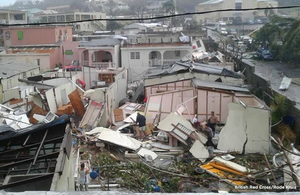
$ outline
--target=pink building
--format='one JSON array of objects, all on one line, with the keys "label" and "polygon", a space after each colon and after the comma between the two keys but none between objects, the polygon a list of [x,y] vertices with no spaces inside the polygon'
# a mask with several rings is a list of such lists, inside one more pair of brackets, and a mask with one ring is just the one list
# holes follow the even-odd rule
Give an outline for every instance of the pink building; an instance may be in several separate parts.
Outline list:
[{"label": "pink building", "polygon": [[92,41],[86,42],[81,42],[79,46],[78,45],[79,51],[79,60],[81,65],[85,66],[89,66],[96,67],[101,69],[105,69],[109,67],[120,67],[120,50],[121,40],[109,38],[105,39],[93,40]]},{"label": "pink building", "polygon": [[50,26],[46,27],[17,27],[7,28],[3,29],[4,35],[4,40],[5,50],[0,55],[0,62],[16,61],[17,62],[37,65],[40,66],[41,72],[47,71],[53,69],[57,66],[64,65],[68,65],[74,60],[78,60],[78,48],[79,43],[72,42],[72,27],[63,27]]}]

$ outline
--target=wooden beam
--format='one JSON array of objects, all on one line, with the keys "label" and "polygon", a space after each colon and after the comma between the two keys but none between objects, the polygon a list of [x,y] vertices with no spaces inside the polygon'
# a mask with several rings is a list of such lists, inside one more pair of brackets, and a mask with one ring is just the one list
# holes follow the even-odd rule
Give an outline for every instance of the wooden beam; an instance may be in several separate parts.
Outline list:
[{"label": "wooden beam", "polygon": [[72,93],[71,92],[68,96],[73,107],[75,111],[78,116],[83,117],[85,113],[85,109],[80,96],[78,91],[76,90],[78,89],[74,90]]}]

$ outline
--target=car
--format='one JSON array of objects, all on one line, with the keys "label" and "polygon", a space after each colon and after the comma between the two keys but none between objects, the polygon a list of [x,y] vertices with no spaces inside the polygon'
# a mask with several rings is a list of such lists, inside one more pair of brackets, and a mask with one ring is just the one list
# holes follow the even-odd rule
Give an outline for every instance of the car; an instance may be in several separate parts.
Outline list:
[{"label": "car", "polygon": [[229,34],[233,35],[237,35],[237,33],[236,29],[229,29]]},{"label": "car", "polygon": [[253,22],[256,24],[262,24],[262,21],[259,19],[257,19]]},{"label": "car", "polygon": [[254,22],[253,20],[249,20],[247,23],[251,25],[255,23]]},{"label": "car", "polygon": [[262,48],[258,48],[256,52],[256,54],[259,59],[268,60],[273,60],[274,58],[272,54],[271,54],[269,50]]},{"label": "car", "polygon": [[220,28],[220,33],[223,35],[228,35],[228,33],[226,29],[227,28]]}]

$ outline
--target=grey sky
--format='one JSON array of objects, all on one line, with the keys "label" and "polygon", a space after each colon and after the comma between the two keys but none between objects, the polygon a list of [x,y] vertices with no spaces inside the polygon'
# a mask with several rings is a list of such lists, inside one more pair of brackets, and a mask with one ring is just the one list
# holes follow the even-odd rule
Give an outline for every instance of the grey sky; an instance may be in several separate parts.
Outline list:
[{"label": "grey sky", "polygon": [[5,6],[15,3],[16,0],[0,0],[0,6]]}]

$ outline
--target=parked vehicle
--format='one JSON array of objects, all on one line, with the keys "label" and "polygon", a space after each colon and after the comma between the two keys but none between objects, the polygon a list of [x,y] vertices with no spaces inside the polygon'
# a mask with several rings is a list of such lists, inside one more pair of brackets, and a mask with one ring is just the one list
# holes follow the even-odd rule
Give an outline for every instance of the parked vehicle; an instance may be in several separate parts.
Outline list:
[{"label": "parked vehicle", "polygon": [[229,29],[229,34],[234,35],[235,35],[236,37],[237,33],[236,29]]},{"label": "parked vehicle", "polygon": [[225,28],[221,28],[220,31],[221,35],[228,35],[227,29]]},{"label": "parked vehicle", "polygon": [[270,52],[269,50],[262,48],[258,48],[257,52],[256,53],[256,54],[259,59],[268,60],[273,60],[273,56]]},{"label": "parked vehicle", "polygon": [[253,22],[256,24],[262,24],[262,21],[259,19],[257,19]]},{"label": "parked vehicle", "polygon": [[220,21],[216,23],[215,26],[215,30],[219,32],[220,32],[220,29],[225,27],[226,26],[226,22]]}]

